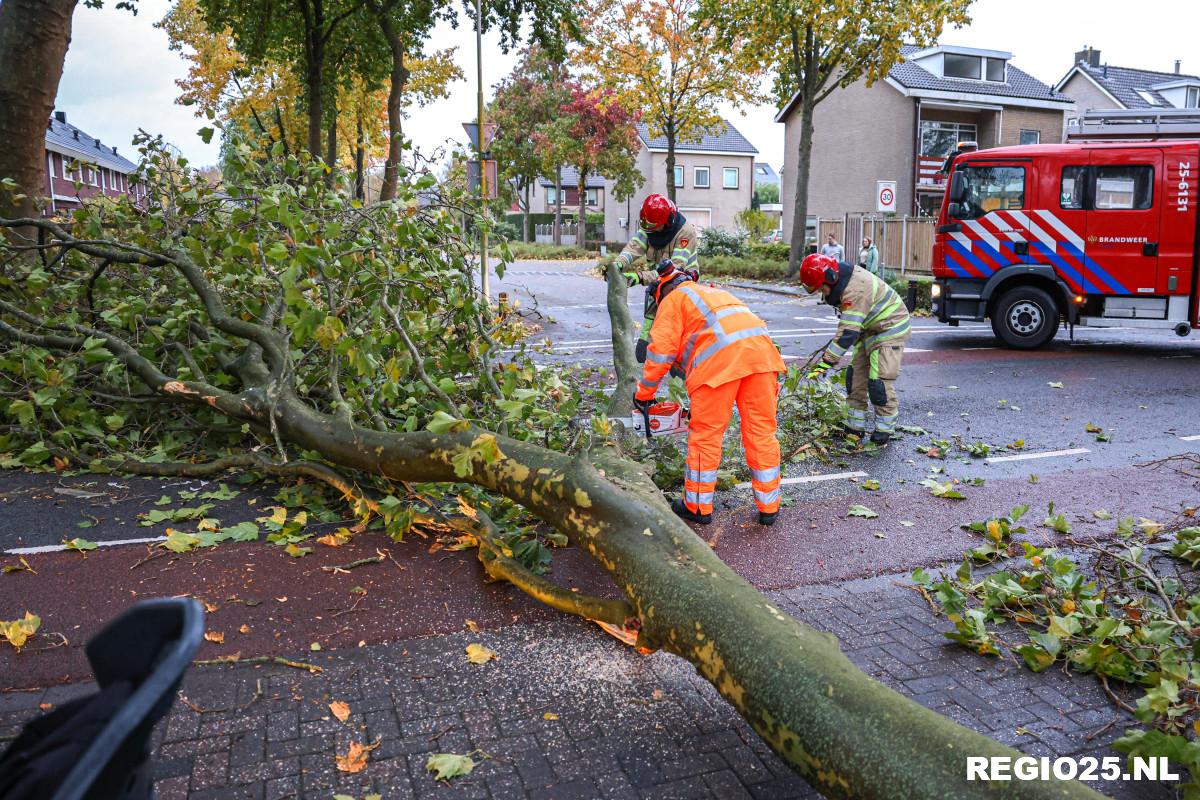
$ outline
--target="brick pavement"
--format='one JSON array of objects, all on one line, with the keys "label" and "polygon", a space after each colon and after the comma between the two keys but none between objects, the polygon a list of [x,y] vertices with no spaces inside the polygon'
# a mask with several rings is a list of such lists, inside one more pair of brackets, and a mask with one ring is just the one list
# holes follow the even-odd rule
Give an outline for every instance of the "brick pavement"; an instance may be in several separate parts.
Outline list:
[{"label": "brick pavement", "polygon": [[[322,798],[378,792],[387,800],[406,798],[654,799],[685,798],[806,798],[819,796],[774,755],[686,662],[664,653],[640,656],[581,621],[564,618],[553,622],[294,656],[324,669],[319,675],[288,667],[244,664],[194,667],[182,690],[197,712],[180,702],[156,732],[156,787],[161,800]],[[1117,712],[1092,678],[1053,670],[1035,675],[1017,664],[971,654],[941,637],[946,620],[934,617],[919,595],[900,586],[902,575],[772,592],[775,602],[801,620],[839,636],[849,657],[870,675],[944,715],[1032,755],[1115,755],[1109,745],[1132,720]],[[0,697],[0,735],[9,735],[44,702],[58,703],[91,689],[86,683]],[[483,751],[475,772],[448,785],[436,783],[424,769],[429,753]],[[378,743],[366,771],[355,775],[337,772],[333,758],[353,741]],[[1121,798],[1169,798],[1174,793],[1164,784],[1098,784],[1102,793]],[[464,647],[478,641],[496,650],[500,659],[479,667],[466,662]],[[349,703],[352,714],[344,724],[327,709],[331,699]]]}]

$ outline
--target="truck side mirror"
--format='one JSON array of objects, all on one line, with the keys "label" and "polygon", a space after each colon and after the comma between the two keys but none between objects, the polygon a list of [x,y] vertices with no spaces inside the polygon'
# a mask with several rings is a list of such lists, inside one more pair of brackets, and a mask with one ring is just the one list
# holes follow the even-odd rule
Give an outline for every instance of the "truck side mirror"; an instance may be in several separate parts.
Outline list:
[{"label": "truck side mirror", "polygon": [[966,199],[967,187],[965,176],[960,171],[955,171],[951,177],[949,192],[949,200],[953,203],[959,203]]}]

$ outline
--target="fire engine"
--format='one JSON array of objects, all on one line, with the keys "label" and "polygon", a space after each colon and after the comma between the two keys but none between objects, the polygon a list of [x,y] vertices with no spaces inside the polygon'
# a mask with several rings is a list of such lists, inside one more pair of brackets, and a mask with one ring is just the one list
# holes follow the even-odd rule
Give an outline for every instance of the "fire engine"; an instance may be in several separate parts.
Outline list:
[{"label": "fire engine", "polygon": [[1183,337],[1198,325],[1200,217],[1197,213],[1197,187],[1200,182],[1200,140],[1147,142],[1077,143],[996,148],[965,153],[952,160],[946,194],[938,217],[933,254],[933,311],[940,321],[957,326],[961,320],[990,320],[996,336],[1011,348],[1040,348],[1056,334],[1061,324],[1172,330]]}]

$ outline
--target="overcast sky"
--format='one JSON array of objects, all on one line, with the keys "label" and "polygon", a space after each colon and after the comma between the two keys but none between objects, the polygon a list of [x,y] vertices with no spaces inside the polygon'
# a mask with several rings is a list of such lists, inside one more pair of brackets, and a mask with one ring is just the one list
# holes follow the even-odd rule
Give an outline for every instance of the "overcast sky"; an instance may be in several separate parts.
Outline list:
[{"label": "overcast sky", "polygon": [[[143,0],[137,17],[114,9],[112,0],[100,11],[79,7],[56,106],[67,113],[69,121],[106,143],[131,151],[130,141],[139,128],[166,136],[197,166],[217,162],[218,142],[206,146],[195,133],[205,123],[174,101],[179,93],[174,81],[186,74],[186,61],[168,49],[166,35],[152,26],[169,9],[169,0]],[[972,5],[970,26],[945,31],[941,42],[1012,52],[1014,65],[1053,86],[1071,66],[1074,52],[1086,44],[1101,50],[1103,61],[1122,66],[1171,72],[1175,59],[1181,59],[1183,72],[1200,73],[1200,47],[1196,46],[1200,4],[1181,0],[979,0]],[[450,98],[414,111],[406,132],[422,150],[431,151],[450,140],[465,140],[460,122],[474,118],[476,61],[473,29],[441,26],[434,32],[432,48],[458,46],[458,62],[469,79],[454,84]],[[773,122],[774,106],[726,110],[730,120],[760,151],[760,159],[781,168],[783,156],[783,126]],[[501,52],[495,36],[484,38],[485,97],[491,97],[491,87],[511,71],[516,57]]]}]

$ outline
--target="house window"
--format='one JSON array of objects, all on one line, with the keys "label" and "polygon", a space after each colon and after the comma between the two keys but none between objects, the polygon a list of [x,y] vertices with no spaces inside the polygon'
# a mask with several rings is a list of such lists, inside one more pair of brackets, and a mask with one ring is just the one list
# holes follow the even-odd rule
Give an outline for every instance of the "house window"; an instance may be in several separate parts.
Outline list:
[{"label": "house window", "polygon": [[1152,202],[1154,172],[1152,166],[1130,165],[1096,167],[1095,209],[1102,210],[1141,209],[1150,209]]},{"label": "house window", "polygon": [[1196,87],[1188,87],[1185,100],[1184,108],[1200,108],[1200,87]]},{"label": "house window", "polygon": [[684,188],[684,167],[677,164],[674,168],[674,184],[675,188]]},{"label": "house window", "polygon": [[955,151],[957,144],[964,141],[977,141],[977,126],[973,123],[945,122],[931,120],[922,120],[920,124],[920,156],[925,157],[943,159]]},{"label": "house window", "polygon": [[1020,145],[1034,145],[1040,143],[1040,131],[1036,130],[1027,130],[1021,129],[1019,137],[1019,141]]},{"label": "house window", "polygon": [[557,197],[557,187],[546,187],[546,200],[547,204],[553,206],[557,205],[558,200]]},{"label": "house window", "polygon": [[588,188],[586,191],[586,204],[589,206],[598,206],[599,202],[599,188]]},{"label": "house window", "polygon": [[1063,167],[1060,189],[1060,207],[1064,209],[1085,209],[1086,166],[1079,165]]},{"label": "house window", "polygon": [[966,184],[966,197],[959,205],[958,212],[954,216],[958,219],[975,219],[997,210],[1021,209],[1024,205],[1025,168],[1020,167],[999,167],[968,166],[956,169],[956,174],[962,174]]},{"label": "house window", "polygon": [[949,53],[944,53],[944,76],[949,77],[979,80],[981,76],[981,57]]},{"label": "house window", "polygon": [[710,168],[706,166],[703,167],[695,167],[693,174],[693,184],[694,188],[710,188]]},{"label": "house window", "polygon": [[986,72],[986,81],[1005,82],[1006,65],[1003,59],[989,58],[985,58]]},{"label": "house window", "polygon": [[739,168],[733,167],[727,167],[723,169],[723,187],[726,189],[737,189],[739,186]]}]

